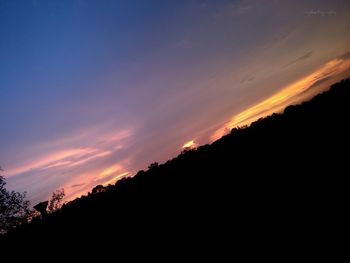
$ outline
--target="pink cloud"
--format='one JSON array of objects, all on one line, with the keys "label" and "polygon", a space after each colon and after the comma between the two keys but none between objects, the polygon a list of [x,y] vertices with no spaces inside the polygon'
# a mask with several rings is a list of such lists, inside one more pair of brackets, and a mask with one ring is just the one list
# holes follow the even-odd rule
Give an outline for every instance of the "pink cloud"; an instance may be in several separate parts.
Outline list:
[{"label": "pink cloud", "polygon": [[72,161],[65,167],[70,167],[82,165],[94,159],[95,159],[107,156],[111,154],[113,152],[111,151],[104,151],[102,152],[98,152],[93,154],[89,156],[76,161]]},{"label": "pink cloud", "polygon": [[30,171],[30,170],[50,168],[60,166],[63,164],[67,164],[69,161],[65,159],[84,155],[90,153],[94,151],[94,149],[88,148],[77,148],[75,149],[70,149],[56,152],[48,154],[48,155],[40,157],[33,161],[30,161],[18,167],[10,168],[7,174],[7,176],[12,176]]},{"label": "pink cloud", "polygon": [[[125,130],[114,132],[91,140],[91,143],[89,147],[79,147],[56,151],[43,154],[34,159],[30,158],[22,164],[8,169],[7,176],[13,176],[35,170],[43,170],[56,168],[73,167],[80,166],[89,162],[90,161],[110,155],[114,151],[124,148],[124,140],[130,137],[132,133],[130,129]],[[65,138],[58,140],[62,142],[69,142],[73,144],[75,139],[78,143],[81,138],[76,135],[71,138]],[[45,148],[48,145],[57,145],[56,141],[50,143],[46,143]]]},{"label": "pink cloud", "polygon": [[[73,177],[70,181],[65,183],[63,187],[66,191],[66,201],[72,200],[88,192],[97,185],[101,184],[105,186],[114,183],[122,178],[132,175],[132,171],[127,170],[126,166],[131,160],[127,159],[106,167],[98,168],[92,170],[87,173],[82,173]],[[73,185],[78,185],[82,187],[69,187]]]}]

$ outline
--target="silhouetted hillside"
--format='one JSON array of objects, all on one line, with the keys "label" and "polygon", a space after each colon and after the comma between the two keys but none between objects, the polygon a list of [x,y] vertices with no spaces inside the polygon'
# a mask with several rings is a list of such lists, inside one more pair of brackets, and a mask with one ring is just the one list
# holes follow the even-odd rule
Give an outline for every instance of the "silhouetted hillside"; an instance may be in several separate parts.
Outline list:
[{"label": "silhouetted hillside", "polygon": [[121,242],[125,246],[134,246],[138,244],[158,245],[179,239],[180,244],[215,244],[230,245],[233,240],[242,244],[253,240],[262,244],[273,238],[278,243],[286,238],[290,240],[298,239],[299,244],[311,239],[321,240],[329,233],[328,224],[333,224],[335,218],[342,218],[347,188],[345,183],[349,173],[349,147],[350,79],[332,85],[330,90],[300,105],[287,107],[283,114],[275,114],[255,122],[250,127],[233,129],[231,133],[210,145],[202,146],[195,150],[188,151],[161,165],[153,165],[148,171],[140,171],[135,177],[121,180],[114,186],[96,189],[93,194],[75,200],[67,204],[58,212],[47,216],[45,220],[36,219],[31,223],[11,232],[4,238],[7,244],[29,244],[35,240],[36,244],[50,244],[61,239],[72,243],[89,242],[94,243],[113,242],[118,249]]}]

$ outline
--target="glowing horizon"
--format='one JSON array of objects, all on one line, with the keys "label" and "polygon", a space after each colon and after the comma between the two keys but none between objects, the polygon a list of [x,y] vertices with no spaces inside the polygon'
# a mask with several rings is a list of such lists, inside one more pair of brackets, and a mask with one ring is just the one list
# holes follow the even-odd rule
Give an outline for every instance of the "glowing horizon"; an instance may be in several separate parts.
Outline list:
[{"label": "glowing horizon", "polygon": [[220,138],[234,128],[240,126],[244,126],[249,124],[260,118],[279,112],[288,106],[294,103],[303,101],[318,93],[314,93],[310,96],[300,98],[299,95],[308,91],[315,83],[338,75],[350,69],[350,59],[346,59],[336,58],[326,63],[321,67],[310,74],[294,82],[268,98],[252,106],[240,113],[236,115],[226,124],[215,132],[211,137],[211,141],[214,141]]}]

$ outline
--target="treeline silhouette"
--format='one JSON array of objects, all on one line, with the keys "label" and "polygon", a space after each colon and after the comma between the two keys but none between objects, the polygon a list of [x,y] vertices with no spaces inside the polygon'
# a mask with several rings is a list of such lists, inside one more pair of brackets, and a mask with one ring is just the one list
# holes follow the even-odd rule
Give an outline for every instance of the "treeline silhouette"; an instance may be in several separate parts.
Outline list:
[{"label": "treeline silhouette", "polygon": [[106,187],[97,186],[88,196],[84,196],[66,204],[58,211],[48,215],[43,219],[37,218],[5,235],[2,239],[6,245],[30,244],[34,242],[38,246],[53,243],[58,240],[65,242],[81,243],[87,240],[97,244],[107,242],[115,245],[134,246],[141,244],[158,247],[162,242],[166,247],[166,243],[179,237],[178,245],[199,243],[207,245],[218,243],[226,247],[234,240],[244,243],[251,239],[262,244],[271,238],[277,241],[287,237],[291,240],[299,237],[299,243],[307,242],[310,238],[322,240],[331,231],[326,227],[332,224],[332,231],[338,229],[334,219],[342,219],[346,211],[347,178],[349,174],[350,96],[350,78],[333,85],[330,90],[318,95],[311,100],[295,106],[289,106],[280,114],[275,114],[252,123],[249,127],[237,128],[214,143],[186,151],[163,164],[153,163],[148,170],[138,172],[134,177],[120,180],[114,185]]}]

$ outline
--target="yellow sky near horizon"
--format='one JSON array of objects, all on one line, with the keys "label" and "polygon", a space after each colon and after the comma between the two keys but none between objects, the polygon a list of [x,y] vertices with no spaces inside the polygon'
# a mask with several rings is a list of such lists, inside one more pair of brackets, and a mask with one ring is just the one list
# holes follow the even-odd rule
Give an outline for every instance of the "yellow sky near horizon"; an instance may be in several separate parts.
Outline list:
[{"label": "yellow sky near horizon", "polygon": [[[350,69],[350,59],[337,58],[329,61],[311,73],[290,84],[273,95],[262,101],[250,107],[236,115],[235,115],[219,129],[214,132],[210,138],[213,142],[226,134],[235,127],[248,125],[258,119],[281,111],[288,106],[308,99],[316,93],[307,94],[308,91],[319,82],[335,77]],[[301,95],[305,93],[305,97]]]}]

